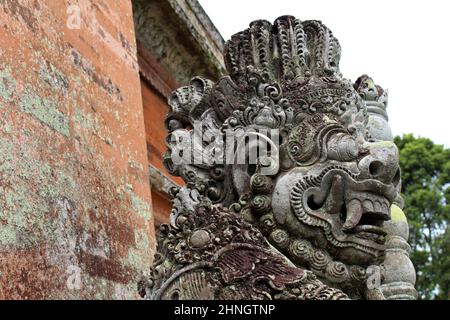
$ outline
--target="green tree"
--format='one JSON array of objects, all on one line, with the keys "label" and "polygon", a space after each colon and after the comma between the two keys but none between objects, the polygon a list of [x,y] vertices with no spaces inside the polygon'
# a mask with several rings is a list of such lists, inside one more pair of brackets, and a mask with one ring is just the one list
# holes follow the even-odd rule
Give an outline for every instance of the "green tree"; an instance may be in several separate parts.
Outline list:
[{"label": "green tree", "polygon": [[400,152],[400,164],[402,172],[402,194],[405,201],[404,211],[408,219],[410,227],[410,243],[412,247],[411,259],[416,268],[417,278],[416,287],[419,293],[419,299],[450,299],[450,226],[449,222],[450,214],[450,150],[443,147],[426,138],[416,138],[411,134],[407,134],[400,137],[395,137],[395,142]]}]

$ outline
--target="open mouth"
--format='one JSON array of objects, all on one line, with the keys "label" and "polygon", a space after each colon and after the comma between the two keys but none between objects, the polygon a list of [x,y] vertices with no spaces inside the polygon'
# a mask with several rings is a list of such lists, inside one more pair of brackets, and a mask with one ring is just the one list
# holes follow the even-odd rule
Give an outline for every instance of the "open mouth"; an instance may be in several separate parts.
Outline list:
[{"label": "open mouth", "polygon": [[350,192],[351,198],[345,199],[340,212],[340,217],[343,224],[343,230],[345,233],[352,234],[361,238],[372,240],[378,243],[383,244],[385,240],[386,232],[382,229],[383,222],[390,219],[389,207],[390,207],[389,201],[384,197],[372,193],[354,192]]},{"label": "open mouth", "polygon": [[390,219],[390,204],[395,197],[396,193],[394,186],[384,184],[379,181],[372,179],[368,179],[360,182],[349,174],[332,170],[325,174],[318,187],[311,188],[305,192],[306,206],[311,214],[316,217],[328,220],[326,217],[338,217],[342,226],[341,230],[346,234],[354,236],[365,240],[369,240],[379,244],[384,244],[386,233],[383,229],[383,222]]}]

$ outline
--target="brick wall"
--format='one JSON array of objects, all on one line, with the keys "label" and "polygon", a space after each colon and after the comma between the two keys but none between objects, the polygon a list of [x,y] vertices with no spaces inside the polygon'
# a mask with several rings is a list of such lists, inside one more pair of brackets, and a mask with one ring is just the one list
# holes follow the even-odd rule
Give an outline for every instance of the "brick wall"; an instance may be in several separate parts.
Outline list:
[{"label": "brick wall", "polygon": [[[83,298],[136,298],[136,281],[140,273],[148,268],[153,255],[154,236],[150,189],[147,174],[147,154],[140,84],[131,3],[126,0],[69,0],[0,0],[0,299]],[[79,6],[81,21],[80,29],[71,29],[67,27],[69,5]],[[72,18],[75,11],[69,11]]]},{"label": "brick wall", "polygon": [[[164,187],[164,183],[161,178],[170,183],[181,185],[184,184],[182,178],[170,176],[163,164],[163,157],[166,150],[166,141],[167,131],[164,124],[165,118],[169,110],[168,106],[165,99],[148,85],[145,81],[141,81],[142,97],[144,112],[144,118],[148,158],[148,162],[158,174],[159,181],[153,181],[151,193],[152,195],[153,212],[154,220],[156,225],[168,222],[171,208],[171,203]],[[157,186],[161,183],[161,187]]]}]

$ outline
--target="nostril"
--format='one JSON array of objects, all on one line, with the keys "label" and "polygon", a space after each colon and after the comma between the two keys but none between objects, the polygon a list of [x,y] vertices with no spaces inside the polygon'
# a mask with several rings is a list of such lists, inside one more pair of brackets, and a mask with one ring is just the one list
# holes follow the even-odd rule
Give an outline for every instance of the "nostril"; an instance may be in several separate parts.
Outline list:
[{"label": "nostril", "polygon": [[383,163],[379,161],[374,161],[370,163],[369,168],[369,172],[373,177],[377,177],[382,173],[383,167]]},{"label": "nostril", "polygon": [[310,209],[315,210],[317,210],[321,208],[321,205],[316,202],[313,195],[310,195],[307,200],[307,205],[308,205]]}]

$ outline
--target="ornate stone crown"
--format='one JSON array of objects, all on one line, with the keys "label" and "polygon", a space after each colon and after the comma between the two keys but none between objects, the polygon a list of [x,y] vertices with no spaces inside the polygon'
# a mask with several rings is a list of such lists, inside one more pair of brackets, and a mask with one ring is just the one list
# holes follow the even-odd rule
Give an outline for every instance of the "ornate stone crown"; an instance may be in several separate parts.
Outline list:
[{"label": "ornate stone crown", "polygon": [[[229,76],[221,79],[216,85],[204,80],[194,79],[191,86],[177,91],[169,100],[173,109],[168,119],[184,117],[189,113],[195,119],[202,114],[202,111],[212,107],[218,120],[225,121],[236,110],[244,110],[246,106],[241,103],[255,97],[269,97],[275,100],[286,98],[297,112],[322,110],[326,112],[333,111],[340,114],[345,104],[360,104],[360,100],[350,81],[343,79],[339,71],[340,49],[339,43],[330,30],[319,21],[301,21],[291,16],[284,16],[277,19],[273,25],[266,20],[253,21],[249,28],[235,35],[226,43],[224,57]],[[204,94],[208,94],[208,99],[202,99]],[[187,106],[188,101],[196,105]]]}]

